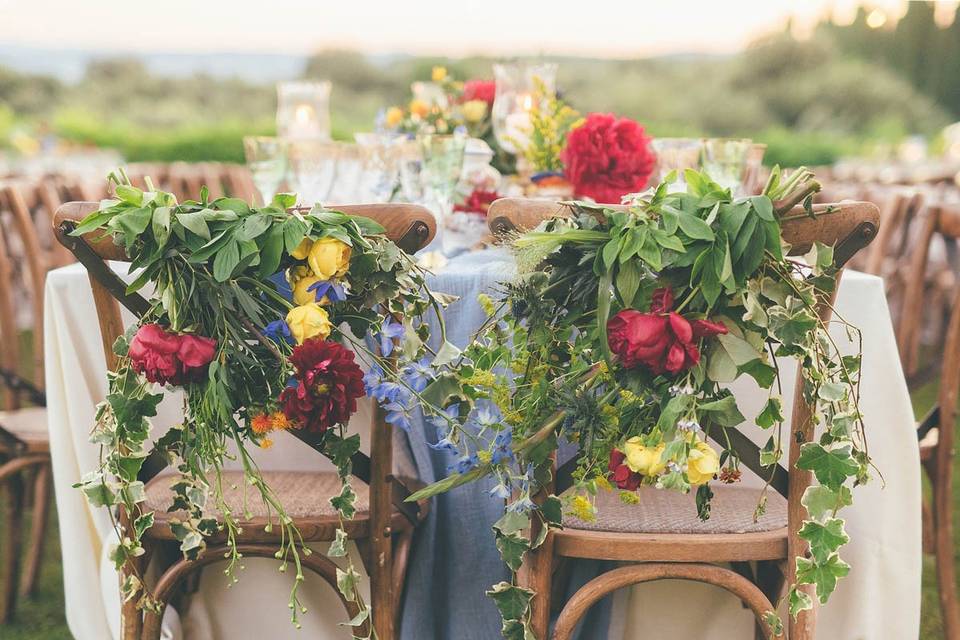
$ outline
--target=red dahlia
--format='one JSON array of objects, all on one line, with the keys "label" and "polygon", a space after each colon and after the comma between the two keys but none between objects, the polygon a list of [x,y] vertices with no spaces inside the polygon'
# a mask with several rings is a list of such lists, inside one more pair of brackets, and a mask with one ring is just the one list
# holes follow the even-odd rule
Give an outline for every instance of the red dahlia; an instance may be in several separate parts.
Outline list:
[{"label": "red dahlia", "polygon": [[599,203],[619,204],[624,195],[643,190],[654,167],[656,157],[650,147],[650,139],[638,123],[626,118],[617,118],[611,114],[592,113],[587,115],[583,124],[569,133],[561,158],[564,164],[566,177],[573,184],[577,195],[589,197]]},{"label": "red dahlia", "polygon": [[357,409],[357,398],[364,396],[363,372],[354,360],[354,353],[336,342],[313,338],[293,348],[290,359],[295,368],[294,380],[296,384],[288,387],[281,392],[279,399],[283,414],[299,428],[322,433],[335,424],[345,424]]}]

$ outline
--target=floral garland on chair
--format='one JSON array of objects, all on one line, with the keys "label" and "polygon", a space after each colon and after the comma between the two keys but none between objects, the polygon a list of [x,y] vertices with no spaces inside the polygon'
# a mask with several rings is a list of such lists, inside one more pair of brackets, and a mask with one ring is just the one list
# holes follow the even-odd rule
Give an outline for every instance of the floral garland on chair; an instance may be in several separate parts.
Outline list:
[{"label": "floral garland on chair", "polygon": [[[574,202],[572,218],[547,220],[539,228],[511,239],[521,275],[504,286],[499,300],[480,297],[489,318],[460,359],[445,368],[423,394],[431,406],[445,407],[430,418],[438,425],[438,441],[430,446],[452,453],[454,473],[412,496],[424,498],[488,476],[498,480],[491,494],[507,503],[504,515],[493,527],[498,549],[514,577],[489,591],[502,614],[504,638],[528,640],[531,590],[519,584],[516,574],[526,553],[543,543],[548,529],[562,527],[564,512],[586,521],[595,518],[594,496],[616,486],[624,503],[637,503],[639,486],[696,494],[696,512],[702,520],[710,516],[711,480],[738,482],[741,463],[730,436],[745,420],[727,384],[745,374],[770,394],[755,423],[772,434],[760,452],[761,474],[769,474],[753,517],[764,514],[768,488],[786,446],[777,356],[799,357],[805,397],[817,404],[813,419],[823,435],[802,445],[797,467],[813,472],[817,481],[802,497],[809,516],[798,533],[811,552],[795,559],[798,575],[787,596],[791,616],[814,605],[800,585],[812,585],[823,603],[849,568],[837,552],[849,540],[837,510],[852,503],[851,486],[867,482],[870,466],[858,404],[860,352],[843,356],[816,311],[833,290],[833,248],[816,243],[804,260],[790,258],[780,232],[783,216],[801,201],[811,216],[810,195],[819,188],[809,171],[799,170],[784,181],[775,169],[762,195],[737,199],[702,173],[685,172],[686,192],[670,191],[671,176],[653,190],[634,196],[625,212]],[[572,492],[550,495],[554,456],[562,441],[575,444],[578,453]],[[832,321],[845,327],[856,348],[860,333],[835,315]],[[770,610],[765,621],[778,636],[783,622]]]},{"label": "floral garland on chair", "polygon": [[[251,457],[247,443],[269,448],[271,431],[302,430],[319,437],[319,449],[335,463],[343,488],[330,500],[341,522],[327,555],[344,558],[346,568],[336,570],[339,590],[360,612],[349,624],[358,629],[368,620],[369,610],[356,587],[360,578],[347,553],[344,521],[354,517],[356,496],[347,481],[361,439],[345,430],[369,384],[354,356],[375,372],[376,384],[394,384],[386,418],[396,426],[407,426],[425,361],[429,363],[428,328],[420,319],[431,309],[439,315],[448,298],[428,291],[421,267],[384,235],[385,230],[373,220],[316,207],[308,212],[292,211],[296,196],[280,193],[267,207],[255,208],[236,198],[209,199],[204,187],[199,201],[177,202],[172,194],[132,187],[122,170],[110,177],[116,184],[116,199],[106,200],[73,231],[74,236],[101,230],[123,248],[140,274],[127,290],[133,292],[152,282],[149,310],[113,346],[119,365],[109,376],[108,398],[98,406],[92,441],[101,447],[101,464],[78,484],[93,505],[113,509],[122,505],[130,522],[113,521],[119,542],[110,552],[118,570],[143,554],[142,537],[155,523],[154,513],[146,508],[146,487],[137,477],[149,453],[158,453],[178,469],[170,510],[184,513],[170,524],[185,559],[195,559],[206,549],[208,537],[223,536],[229,549],[226,573],[232,581],[242,561],[236,542],[245,513],[233,513],[224,499],[223,464],[235,455],[253,492],[267,505],[269,531],[279,526],[281,543],[276,554],[282,572],[292,563],[296,571],[289,604],[294,625],[306,610],[296,594],[304,578],[300,556],[312,553]],[[176,387],[184,391],[184,420],[150,445],[150,422],[166,389]],[[156,609],[157,604],[138,573],[129,571],[122,586],[124,600],[137,599],[141,608]],[[292,302],[280,293],[284,278],[292,291]]]}]

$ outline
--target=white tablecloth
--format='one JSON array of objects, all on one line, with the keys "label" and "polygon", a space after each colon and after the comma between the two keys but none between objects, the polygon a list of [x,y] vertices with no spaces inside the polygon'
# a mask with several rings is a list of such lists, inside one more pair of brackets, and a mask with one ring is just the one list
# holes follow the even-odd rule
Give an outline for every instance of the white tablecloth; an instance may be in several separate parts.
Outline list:
[{"label": "white tablecloth", "polygon": [[[862,406],[869,434],[870,453],[887,481],[884,487],[879,480],[854,491],[855,506],[843,511],[852,542],[843,549],[843,556],[853,567],[821,614],[818,637],[830,640],[902,640],[916,636],[919,623],[921,555],[919,462],[911,407],[897,353],[881,281],[868,275],[847,273],[837,302],[840,313],[863,330],[864,346]],[[51,272],[47,278],[45,331],[46,377],[56,495],[62,541],[67,620],[77,640],[101,640],[118,637],[119,607],[116,577],[106,555],[112,533],[106,511],[89,507],[79,491],[71,487],[85,472],[96,467],[98,450],[87,442],[96,404],[106,393],[105,369],[96,316],[85,272],[78,264]],[[296,632],[290,624],[285,600],[292,576],[278,574],[275,561],[249,558],[238,584],[228,590],[221,572],[208,569],[182,620],[171,610],[164,632],[168,638],[350,638],[350,634],[338,624],[345,616],[330,588],[322,581],[308,579],[301,592],[310,611],[303,619],[304,630]],[[712,588],[691,583],[663,582],[636,587],[618,597],[610,638],[712,639],[752,637],[753,618],[734,598]],[[318,467],[323,458],[292,437],[278,437],[272,450],[256,453],[262,468],[292,470]],[[745,414],[758,410],[764,396],[745,386],[737,391]],[[159,433],[176,419],[177,403],[166,401],[155,424]],[[789,398],[792,370],[784,394]]]}]

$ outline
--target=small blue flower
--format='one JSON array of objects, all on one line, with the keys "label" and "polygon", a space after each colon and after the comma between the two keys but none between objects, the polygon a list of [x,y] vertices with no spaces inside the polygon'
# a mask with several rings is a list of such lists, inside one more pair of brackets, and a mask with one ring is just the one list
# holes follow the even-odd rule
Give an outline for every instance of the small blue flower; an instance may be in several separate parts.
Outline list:
[{"label": "small blue flower", "polygon": [[450,432],[448,432],[435,443],[427,442],[427,446],[437,451],[446,451],[452,453],[457,453],[458,449],[455,443],[450,440]]},{"label": "small blue flower", "polygon": [[264,328],[264,335],[270,339],[277,343],[281,343],[285,342],[292,345],[294,341],[289,327],[284,319],[278,319],[267,324]]},{"label": "small blue flower", "polygon": [[[412,426],[410,414],[407,412],[405,407],[401,407],[395,403],[386,406],[387,412],[385,419],[386,422],[402,429],[409,434]],[[393,410],[387,409],[390,407],[399,407],[399,409]]]},{"label": "small blue flower", "polygon": [[277,292],[287,300],[292,302],[292,290],[288,281],[287,280],[285,272],[281,271],[274,274],[268,278],[268,281],[275,285]]},{"label": "small blue flower", "polygon": [[501,432],[495,437],[491,460],[495,464],[512,461],[514,457],[512,446],[512,430],[508,429]]},{"label": "small blue flower", "polygon": [[524,494],[523,497],[507,505],[507,511],[521,513],[525,513],[536,509],[535,503],[533,503],[528,494]]},{"label": "small blue flower", "polygon": [[490,400],[480,399],[468,419],[481,429],[498,425],[503,422],[503,416],[498,406]]},{"label": "small blue flower", "polygon": [[340,302],[346,299],[346,294],[344,288],[338,283],[330,281],[318,281],[308,287],[307,291],[315,291],[315,300],[319,303],[325,296],[331,303]]},{"label": "small blue flower", "polygon": [[410,363],[403,371],[404,379],[407,384],[418,393],[423,391],[430,382],[434,379],[434,372],[430,365],[430,358],[423,358],[418,362]]},{"label": "small blue flower", "polygon": [[500,482],[489,491],[489,496],[505,500],[509,498],[511,494],[510,489],[502,482]]},{"label": "small blue flower", "polygon": [[479,462],[476,454],[468,454],[457,459],[456,462],[448,467],[448,471],[454,471],[461,474],[465,473],[476,467]]},{"label": "small blue flower", "polygon": [[393,322],[391,317],[387,316],[384,321],[380,331],[377,335],[380,343],[381,354],[385,357],[389,356],[393,352],[394,346],[393,339],[401,337],[404,333],[404,329],[402,323]]},{"label": "small blue flower", "polygon": [[454,403],[442,410],[440,414],[432,415],[427,418],[427,421],[439,430],[446,430],[449,428],[450,422],[457,421],[459,417],[459,413],[460,403]]}]

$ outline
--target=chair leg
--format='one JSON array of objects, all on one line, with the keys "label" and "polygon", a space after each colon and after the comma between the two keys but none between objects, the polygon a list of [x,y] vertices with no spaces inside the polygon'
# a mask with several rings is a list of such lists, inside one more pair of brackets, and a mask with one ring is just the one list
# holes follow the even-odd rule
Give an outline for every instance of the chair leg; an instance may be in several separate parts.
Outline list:
[{"label": "chair leg", "polygon": [[[936,472],[933,476],[934,489],[933,493],[934,549],[940,602],[945,638],[960,638],[960,606],[957,599],[957,590],[954,555],[952,499],[951,479],[938,464]],[[951,469],[948,463],[946,470]]]},{"label": "chair leg", "polygon": [[0,604],[0,624],[7,624],[14,615],[17,601],[19,580],[24,493],[22,479],[19,474],[13,474],[7,478],[2,487],[5,493],[4,508],[4,517],[5,523],[2,543],[0,550],[2,557],[2,569],[0,575],[0,586],[2,590]]},{"label": "chair leg", "polygon": [[[740,598],[752,611],[760,622],[768,611],[774,610],[774,606],[757,586],[732,570],[714,565],[694,563],[647,563],[616,568],[591,580],[573,595],[564,607],[555,625],[553,640],[570,640],[578,622],[591,606],[608,594],[618,589],[636,584],[664,579],[680,579],[708,583],[725,589]],[[770,640],[774,637],[768,626],[763,622],[764,640]]]},{"label": "chair leg", "polygon": [[[528,551],[524,556],[523,563],[518,573],[518,581],[521,586],[534,590],[535,594],[531,602],[530,624],[535,637],[539,640],[544,640],[548,638],[551,609],[552,583],[554,562],[553,549],[553,532],[548,532],[543,544],[535,550]],[[531,535],[536,536],[534,531]]]},{"label": "chair leg", "polygon": [[374,532],[370,539],[370,579],[372,619],[373,625],[379,640],[395,640],[395,586],[393,582],[393,543],[391,535],[379,535],[381,532]]},{"label": "chair leg", "polygon": [[393,609],[394,613],[394,632],[399,636],[401,625],[402,601],[409,558],[413,537],[413,530],[405,530],[396,536],[393,557],[393,583],[395,588]]},{"label": "chair leg", "polygon": [[36,591],[44,544],[49,516],[51,469],[48,465],[37,467],[34,479],[33,494],[33,508],[30,538],[26,559],[26,566],[22,576],[21,585],[21,594],[28,596],[34,595]]}]

